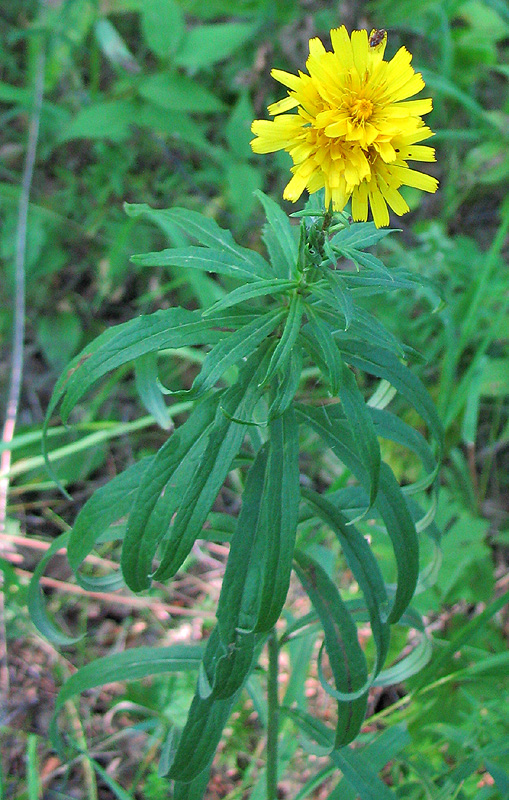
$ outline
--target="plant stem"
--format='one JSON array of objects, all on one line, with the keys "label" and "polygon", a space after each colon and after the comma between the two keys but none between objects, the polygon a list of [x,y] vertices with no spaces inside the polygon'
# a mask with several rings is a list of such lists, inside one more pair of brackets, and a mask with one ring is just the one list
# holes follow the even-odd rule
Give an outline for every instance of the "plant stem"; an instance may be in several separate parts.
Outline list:
[{"label": "plant stem", "polygon": [[266,777],[267,791],[267,800],[277,800],[278,794],[277,780],[278,776],[278,744],[279,722],[278,677],[279,646],[275,629],[272,629],[268,641],[268,655],[269,659],[268,666],[267,700],[268,704],[267,749]]},{"label": "plant stem", "polygon": [[[35,83],[33,93],[33,104],[29,124],[28,138],[18,210],[15,257],[15,286],[12,353],[9,387],[6,406],[6,416],[1,438],[2,444],[7,445],[0,455],[0,533],[5,532],[7,519],[7,505],[11,459],[10,444],[13,440],[17,419],[23,371],[24,340],[25,328],[25,261],[26,251],[29,201],[35,162],[44,89],[45,57],[45,42],[40,47],[35,76]],[[4,612],[3,581],[0,577],[0,686],[4,699],[9,695],[9,675],[8,671]]]}]

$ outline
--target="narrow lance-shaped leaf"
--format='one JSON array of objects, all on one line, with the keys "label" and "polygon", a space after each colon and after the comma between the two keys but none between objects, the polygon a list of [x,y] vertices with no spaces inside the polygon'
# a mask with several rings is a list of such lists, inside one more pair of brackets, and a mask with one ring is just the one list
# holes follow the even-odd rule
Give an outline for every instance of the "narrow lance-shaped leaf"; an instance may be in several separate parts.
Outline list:
[{"label": "narrow lance-shaped leaf", "polygon": [[300,499],[298,427],[294,410],[290,406],[283,415],[271,421],[269,428],[269,460],[265,490],[268,522],[268,539],[262,574],[260,607],[256,630],[262,632],[267,632],[274,626],[281,613],[289,588],[296,534]]},{"label": "narrow lance-shaped leaf", "polygon": [[[157,548],[168,529],[161,524],[161,514],[159,514],[158,525],[151,525],[151,516],[160,500],[164,502],[165,510],[169,508],[167,515],[170,519],[180,498],[171,492],[171,504],[169,494],[165,489],[177,471],[200,445],[202,450],[205,446],[205,438],[212,425],[217,410],[218,398],[212,397],[197,405],[189,418],[168,440],[158,452],[141,479],[133,508],[129,518],[122,550],[122,570],[127,585],[134,591],[140,591],[149,587],[151,582],[150,576],[153,570],[153,561]],[[195,460],[191,459],[191,464],[195,467]]]},{"label": "narrow lance-shaped leaf", "polygon": [[[318,363],[320,370],[329,386],[333,396],[338,396],[343,372],[342,361],[338,347],[327,325],[313,308],[312,306],[307,306],[307,310],[308,324],[306,329],[306,333],[320,353],[322,357]],[[307,337],[303,343],[307,344]]]},{"label": "narrow lance-shaped leaf", "polygon": [[370,761],[365,753],[346,747],[339,749],[333,747],[332,736],[328,729],[320,720],[301,710],[284,708],[283,712],[288,718],[292,719],[305,735],[315,740],[323,748],[332,748],[328,754],[331,761],[355,790],[355,796],[363,800],[395,800],[396,796],[386,784],[382,782],[374,770]]},{"label": "narrow lance-shaped leaf", "polygon": [[369,500],[371,506],[374,502],[378,493],[381,459],[380,448],[369,409],[366,404],[353,374],[341,360],[342,368],[339,390],[339,396],[344,409],[347,422],[356,441],[361,459],[370,481]]},{"label": "narrow lance-shaped leaf", "polygon": [[293,401],[299,386],[301,380],[303,360],[302,349],[299,347],[294,347],[290,353],[290,357],[278,375],[277,385],[274,391],[274,396],[270,405],[268,414],[269,420],[275,418],[283,413],[290,406]]},{"label": "narrow lance-shaped leaf", "polygon": [[[381,462],[379,489],[374,505],[384,522],[393,546],[398,570],[398,581],[388,621],[392,623],[399,619],[411,601],[417,582],[419,567],[417,534],[413,520],[400,487],[388,465]],[[370,480],[359,454],[356,442],[348,425],[335,406],[316,408],[298,405],[298,414],[306,423],[310,425],[356,477],[368,493],[370,488]]]},{"label": "narrow lance-shaped leaf", "polygon": [[157,358],[155,353],[150,353],[135,360],[135,373],[136,387],[139,395],[147,411],[153,415],[160,427],[167,430],[171,428],[172,424],[158,381]]},{"label": "narrow lance-shaped leaf", "polygon": [[[254,276],[268,278],[273,277],[270,267],[260,254],[255,251],[239,246],[234,240],[230,231],[221,228],[212,218],[204,216],[196,212],[181,208],[172,208],[158,211],[152,209],[152,219],[157,214],[163,216],[165,221],[173,223],[186,235],[194,238],[208,248],[214,248],[224,252],[235,258],[235,262],[242,266]],[[144,206],[140,207],[135,204],[126,206],[127,213],[133,216],[137,216],[147,210]]]},{"label": "narrow lance-shaped leaf", "polygon": [[327,269],[324,272],[325,278],[329,284],[330,290],[338,308],[342,313],[345,319],[345,330],[348,329],[354,316],[356,310],[354,306],[350,290],[344,282],[342,272],[333,270]]},{"label": "narrow lance-shaped leaf", "polygon": [[273,352],[266,374],[263,379],[263,383],[267,384],[279,368],[285,365],[290,356],[291,351],[297,340],[301,326],[302,318],[304,310],[304,304],[300,294],[296,293],[292,296],[287,316],[282,334]]},{"label": "narrow lance-shaped leaf", "polygon": [[58,381],[53,394],[47,416],[51,415],[60,398],[65,394],[65,399],[62,405],[61,415],[63,420],[67,419],[72,409],[81,398],[98,380],[109,372],[141,356],[164,349],[205,344],[220,340],[225,334],[213,329],[214,322],[203,320],[199,311],[190,311],[180,308],[170,308],[123,323],[105,332],[71,362],[68,370]]},{"label": "narrow lance-shaped leaf", "polygon": [[[198,689],[193,699],[186,724],[183,730],[172,766],[169,773],[169,777],[179,781],[188,782],[193,780],[209,766],[222,735],[224,727],[239,696],[240,690],[226,699],[216,699],[211,695],[203,697]],[[215,669],[218,660],[226,652],[220,638],[217,626],[209,637],[203,658],[202,669],[209,684],[213,684]],[[259,653],[265,637],[257,637],[254,655],[255,659]]]},{"label": "narrow lance-shaped leaf", "polygon": [[252,632],[258,619],[264,561],[266,557],[266,551],[268,532],[267,528],[268,520],[264,513],[266,506],[265,492],[267,479],[266,472],[269,452],[267,443],[258,452],[248,475],[245,488],[242,495],[242,506],[232,540],[217,610],[218,628],[222,642],[227,645],[234,642],[237,631]]},{"label": "narrow lance-shaped leaf", "polygon": [[242,507],[232,541],[217,611],[219,635],[225,651],[216,664],[213,682],[202,695],[212,693],[216,697],[227,697],[239,689],[250,670],[254,653],[255,638],[253,633],[259,613],[264,565],[268,540],[268,524],[266,494],[266,472],[269,446],[265,445],[258,452],[248,475],[242,498]]},{"label": "narrow lance-shaped leaf", "polygon": [[260,317],[255,319],[247,325],[234,332],[229,334],[207,354],[200,372],[193,383],[191,392],[197,395],[202,394],[213,387],[226,370],[251,354],[272,332],[283,318],[285,313],[284,308],[278,308]]},{"label": "narrow lance-shaped leaf", "polygon": [[168,540],[161,563],[155,574],[156,579],[167,579],[177,571],[189,553],[194,541],[199,534],[210,510],[240,448],[246,431],[246,426],[230,420],[249,418],[260,397],[260,376],[266,369],[266,356],[263,350],[258,349],[242,366],[237,383],[223,394],[203,457],[183,494],[180,506],[170,531]]},{"label": "narrow lance-shaped leaf", "polygon": [[274,296],[296,288],[297,282],[292,280],[270,279],[268,280],[258,280],[252,284],[241,286],[227,294],[225,297],[203,312],[203,316],[206,317],[218,311],[247,301],[254,298],[270,295]]},{"label": "narrow lance-shaped leaf", "polygon": [[[358,640],[356,627],[336,587],[322,567],[307,554],[298,549],[295,552],[296,569],[298,576],[320,619],[325,635],[324,642],[337,690],[345,694],[364,689],[367,677],[367,668],[366,661]],[[365,716],[367,701],[367,690],[362,695],[345,702],[338,702],[338,719],[335,737],[335,747],[341,747],[347,744],[357,736]]]},{"label": "narrow lance-shaped leaf", "polygon": [[260,279],[258,275],[249,269],[248,265],[234,253],[224,251],[219,249],[200,246],[189,246],[185,247],[168,249],[142,254],[135,254],[129,259],[135,264],[145,267],[178,267],[233,277],[238,280],[251,282]]},{"label": "narrow lance-shaped leaf", "polygon": [[46,611],[45,602],[40,584],[40,580],[43,575],[47,564],[57,551],[66,545],[69,537],[69,533],[64,533],[56,539],[48,549],[36,567],[30,581],[27,600],[28,604],[28,608],[32,622],[40,633],[55,645],[60,646],[68,646],[74,644],[79,641],[82,637],[72,637],[66,634],[53,623],[49,618]]},{"label": "narrow lance-shaped leaf", "polygon": [[419,378],[400,362],[396,356],[384,349],[362,342],[349,342],[341,340],[340,347],[345,359],[354,366],[368,373],[389,381],[416,410],[428,426],[438,446],[438,459],[440,462],[443,449],[443,428],[431,398]]},{"label": "narrow lance-shaped leaf", "polygon": [[275,202],[261,191],[254,192],[263,205],[267,218],[267,226],[265,226],[263,238],[269,252],[273,269],[277,276],[284,279],[295,277],[297,273],[298,251],[297,229],[293,228],[287,216]]},{"label": "narrow lance-shaped leaf", "polygon": [[[339,540],[347,562],[363,594],[376,647],[376,657],[372,675],[366,678],[366,691],[368,690],[379,673],[385,661],[389,646],[390,632],[387,620],[389,609],[389,604],[382,575],[377,562],[366,540],[353,525],[347,523],[347,519],[328,501],[327,497],[303,488],[303,495],[317,516],[331,528]],[[335,694],[340,699],[348,699],[345,695],[343,698]]]},{"label": "narrow lance-shaped leaf", "polygon": [[147,676],[170,672],[186,671],[190,669],[198,669],[203,657],[203,648],[199,645],[173,645],[169,647],[139,647],[95,660],[81,668],[68,679],[57,696],[54,713],[50,726],[50,737],[57,751],[62,753],[62,741],[57,725],[58,713],[69,699],[90,689],[110,683],[121,681],[137,680]]},{"label": "narrow lance-shaped leaf", "polygon": [[[70,532],[67,553],[69,563],[79,583],[87,589],[98,590],[100,585],[104,591],[104,581],[99,578],[92,579],[88,576],[81,576],[79,569],[85,559],[108,528],[130,512],[144,474],[153,461],[153,457],[146,457],[132,465],[105,485],[97,489],[81,509]],[[123,579],[121,573],[117,577]]]}]

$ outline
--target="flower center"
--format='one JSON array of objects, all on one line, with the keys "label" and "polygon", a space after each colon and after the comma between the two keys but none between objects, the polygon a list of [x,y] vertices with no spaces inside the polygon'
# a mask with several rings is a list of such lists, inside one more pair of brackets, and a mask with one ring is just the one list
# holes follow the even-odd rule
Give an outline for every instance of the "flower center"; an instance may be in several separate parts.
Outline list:
[{"label": "flower center", "polygon": [[373,103],[369,99],[363,98],[355,99],[350,107],[350,114],[356,124],[361,124],[371,117],[373,110]]}]

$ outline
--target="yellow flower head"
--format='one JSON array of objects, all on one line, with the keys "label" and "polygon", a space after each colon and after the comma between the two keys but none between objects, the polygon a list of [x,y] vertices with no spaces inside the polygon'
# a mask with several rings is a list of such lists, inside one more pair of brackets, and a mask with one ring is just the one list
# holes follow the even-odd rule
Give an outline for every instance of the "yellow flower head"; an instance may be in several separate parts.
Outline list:
[{"label": "yellow flower head", "polygon": [[[407,161],[435,161],[434,148],[415,144],[433,135],[420,116],[432,110],[431,99],[408,100],[425,86],[422,76],[412,69],[410,54],[403,46],[389,62],[383,60],[387,36],[385,31],[372,31],[369,39],[366,30],[353,31],[351,40],[344,26],[331,31],[332,52],[327,52],[318,38],[310,39],[306,65],[309,75],[299,72],[298,76],[274,68],[270,74],[289,89],[288,96],[268,108],[274,120],[255,120],[251,126],[256,138],[250,143],[255,153],[267,153],[285,149],[293,159],[292,178],[284,190],[284,199],[296,202],[306,188],[310,194],[324,187],[326,207],[332,204],[333,210],[342,210],[351,196],[354,220],[366,220],[369,202],[377,228],[389,224],[388,204],[399,215],[410,210],[398,190],[403,184],[434,192],[439,184],[435,178],[409,168]],[[298,113],[285,113],[296,108]]]}]

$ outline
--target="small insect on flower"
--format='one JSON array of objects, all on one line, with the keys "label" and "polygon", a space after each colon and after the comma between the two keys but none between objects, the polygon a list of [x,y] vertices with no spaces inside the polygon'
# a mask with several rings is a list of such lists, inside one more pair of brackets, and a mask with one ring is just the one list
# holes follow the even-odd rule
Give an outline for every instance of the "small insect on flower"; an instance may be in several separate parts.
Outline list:
[{"label": "small insect on flower", "polygon": [[332,52],[326,50],[319,38],[312,38],[309,43],[309,56],[306,63],[308,74],[299,71],[298,76],[275,68],[270,74],[288,89],[287,96],[268,107],[273,120],[255,120],[251,126],[255,137],[250,144],[255,153],[265,153],[286,150],[293,160],[293,176],[284,191],[284,198],[295,203],[306,188],[310,194],[325,188],[325,205],[336,211],[343,210],[348,200],[352,200],[352,214],[355,220],[367,220],[369,205],[377,228],[389,224],[388,206],[400,216],[410,209],[398,189],[405,185],[434,193],[439,185],[435,178],[410,168],[408,161],[435,161],[434,149],[418,143],[434,135],[421,118],[433,109],[431,99],[410,99],[424,88],[424,80],[411,66],[412,55],[402,46],[390,61],[383,60],[388,35],[384,29],[375,29],[368,35],[366,30],[353,31],[351,37],[343,26],[331,31]]},{"label": "small insect on flower", "polygon": [[369,45],[371,48],[375,48],[383,42],[387,35],[386,29],[373,29],[370,34],[369,39]]}]

